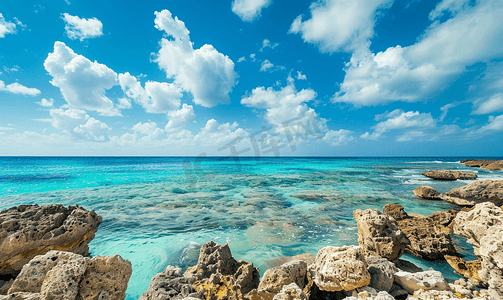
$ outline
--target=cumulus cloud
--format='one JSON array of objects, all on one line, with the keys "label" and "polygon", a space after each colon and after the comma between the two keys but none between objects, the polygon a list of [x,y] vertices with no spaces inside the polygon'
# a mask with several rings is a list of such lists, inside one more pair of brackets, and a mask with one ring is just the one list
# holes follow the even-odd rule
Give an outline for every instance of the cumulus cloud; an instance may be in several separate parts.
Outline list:
[{"label": "cumulus cloud", "polygon": [[73,130],[72,134],[80,139],[98,142],[104,142],[108,139],[108,135],[111,128],[104,123],[93,118],[89,118],[85,124],[82,124],[75,128]]},{"label": "cumulus cloud", "polygon": [[469,132],[467,136],[470,138],[479,138],[488,135],[500,132],[503,132],[503,115],[500,115],[496,117],[491,117],[489,118],[489,122],[484,126],[476,130],[473,130]]},{"label": "cumulus cloud", "polygon": [[63,96],[71,107],[96,111],[103,115],[112,116],[120,115],[119,110],[114,105],[112,101],[105,95],[105,91],[113,87],[118,84],[116,73],[106,66],[97,62],[93,62],[81,55],[76,54],[74,51],[61,42],[55,42],[54,48],[54,52],[50,53],[44,63],[45,68],[53,78],[50,83],[59,88]]},{"label": "cumulus cloud", "polygon": [[261,67],[259,71],[264,72],[269,70],[274,67],[274,64],[273,64],[268,60],[267,59],[265,60],[261,63]]},{"label": "cumulus cloud", "polygon": [[331,130],[327,131],[322,139],[322,141],[328,143],[332,146],[338,146],[355,140],[355,138],[352,134],[354,133],[348,130],[341,129],[337,131],[333,130]]},{"label": "cumulus cloud", "polygon": [[236,121],[232,124],[228,123],[219,124],[215,119],[209,119],[206,124],[194,138],[194,142],[200,145],[207,145],[213,148],[219,148],[225,145],[231,141],[239,137],[245,137],[249,134],[243,129],[238,127],[239,125]]},{"label": "cumulus cloud", "polygon": [[237,75],[234,70],[234,63],[229,57],[220,53],[212,46],[207,44],[198,49],[194,50],[193,45],[189,37],[189,32],[184,23],[176,17],[173,18],[171,12],[167,10],[159,12],[155,12],[155,26],[158,30],[163,31],[172,39],[163,38],[160,42],[161,48],[153,60],[158,63],[159,67],[165,71],[168,78],[173,78],[176,84],[180,85],[184,90],[189,92],[193,95],[195,103],[206,107],[212,107],[220,104],[230,104],[230,99],[229,94],[236,83]]},{"label": "cumulus cloud", "polygon": [[252,22],[260,17],[262,9],[267,8],[271,4],[272,0],[233,0],[232,5],[232,11],[237,15],[244,21],[248,22]]},{"label": "cumulus cloud", "polygon": [[11,84],[7,85],[2,81],[0,79],[0,91],[9,92],[9,93],[26,95],[35,96],[41,93],[41,91],[35,88],[29,88],[22,85],[16,82]]},{"label": "cumulus cloud", "polygon": [[195,116],[192,105],[183,104],[182,108],[179,110],[168,112],[168,116],[169,120],[165,128],[166,131],[170,132],[174,131],[191,123],[195,120]]},{"label": "cumulus cloud", "polygon": [[499,112],[503,111],[503,94],[501,93],[497,93],[499,94],[494,95],[487,100],[485,101],[479,101],[475,103],[474,102],[474,106],[477,106],[477,109],[472,112],[472,114],[479,115],[486,114],[490,114],[495,112]]},{"label": "cumulus cloud", "polygon": [[68,37],[73,40],[78,39],[82,41],[86,39],[98,37],[103,35],[102,29],[103,25],[101,21],[96,18],[90,18],[88,19],[70,15],[68,13],[64,13],[62,18],[65,22],[65,31]]},{"label": "cumulus cloud", "polygon": [[296,79],[299,80],[307,80],[307,76],[303,74],[299,71],[297,71],[297,74]]},{"label": "cumulus cloud", "polygon": [[358,106],[383,104],[393,101],[403,101],[412,102],[426,99],[449,84],[455,78],[465,71],[467,67],[479,62],[484,62],[503,57],[503,49],[499,44],[500,38],[503,34],[503,7],[499,1],[495,0],[478,1],[474,6],[464,4],[460,6],[451,0],[445,0],[437,5],[432,17],[440,17],[440,12],[449,11],[452,17],[443,23],[436,19],[420,38],[416,44],[406,47],[397,46],[389,48],[385,51],[374,54],[367,48],[354,52],[349,62],[346,66],[346,73],[344,81],[340,86],[340,90],[331,98],[335,102],[345,102],[352,103]]},{"label": "cumulus cloud", "polygon": [[39,105],[43,107],[53,107],[54,102],[54,98],[53,100],[52,98],[48,100],[44,98],[39,102],[35,102]]},{"label": "cumulus cloud", "polygon": [[321,52],[329,53],[340,52],[351,52],[366,46],[374,34],[374,27],[377,17],[377,11],[389,8],[394,0],[325,0],[313,2],[310,7],[311,18],[307,20],[303,21],[303,16],[299,15],[293,22],[289,31],[291,33],[300,34],[305,42],[317,45]]},{"label": "cumulus cloud", "polygon": [[269,41],[268,39],[264,39],[262,45],[262,46],[259,51],[263,52],[265,50],[263,49],[269,48],[273,49],[277,47],[278,45],[279,47],[279,43],[274,43],[274,44]]},{"label": "cumulus cloud", "polygon": [[[393,130],[414,129],[408,132],[409,136],[414,135],[418,135],[421,130],[419,129],[430,129],[436,127],[436,121],[432,117],[430,113],[419,113],[418,111],[412,112],[414,111],[404,112],[401,108],[393,111],[386,116],[387,120],[383,121],[372,127],[374,129],[373,133],[366,132],[366,133],[359,136],[364,139],[377,140],[381,139],[384,135],[386,133]],[[399,141],[405,141],[409,139],[403,135],[396,140]]]},{"label": "cumulus cloud", "polygon": [[5,38],[5,35],[8,34],[12,34],[16,33],[16,24],[5,20],[1,12],[0,14],[0,38]]},{"label": "cumulus cloud", "polygon": [[63,131],[64,132],[69,134],[74,138],[78,140],[84,140],[98,142],[103,142],[108,139],[108,135],[111,128],[104,123],[93,118],[86,114],[84,110],[70,108],[70,109],[65,110],[61,109],[51,109],[50,114],[52,118],[52,126]]},{"label": "cumulus cloud", "polygon": [[[170,111],[178,109],[180,104],[180,100],[183,96],[179,87],[172,83],[149,81],[146,84],[144,89],[138,79],[127,72],[123,74],[119,74],[119,81],[122,89],[126,95],[144,108],[145,108],[148,113],[166,113]],[[123,102],[123,106],[127,106],[127,104]]]}]

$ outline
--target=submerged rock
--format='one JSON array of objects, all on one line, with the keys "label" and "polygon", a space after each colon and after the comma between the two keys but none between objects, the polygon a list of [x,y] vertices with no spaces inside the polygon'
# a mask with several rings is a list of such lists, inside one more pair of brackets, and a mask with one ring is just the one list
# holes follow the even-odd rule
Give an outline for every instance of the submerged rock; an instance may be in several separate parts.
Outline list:
[{"label": "submerged rock", "polygon": [[19,273],[25,264],[38,255],[43,255],[51,250],[67,251],[86,256],[89,250],[88,244],[94,237],[102,218],[93,211],[89,211],[83,208],[76,206],[65,207],[60,204],[41,206],[35,205],[21,205],[0,212],[0,275],[10,274],[15,275]]},{"label": "submerged rock", "polygon": [[469,172],[456,171],[444,170],[434,170],[423,173],[422,174],[422,175],[433,179],[440,180],[454,181],[459,179],[464,180],[473,180],[477,178],[477,174]]},{"label": "submerged rock", "polygon": [[462,187],[455,188],[445,193],[446,196],[453,198],[457,198],[478,203],[487,202],[491,202],[498,206],[503,205],[503,180],[479,180]]},{"label": "submerged rock", "polygon": [[439,191],[438,193],[434,188],[427,186],[421,186],[414,189],[413,192],[416,196],[421,198],[433,200],[441,200],[440,195]]},{"label": "submerged rock", "polygon": [[358,230],[358,242],[363,251],[369,255],[373,255],[386,258],[392,261],[397,261],[404,252],[406,247],[409,243],[408,239],[400,230],[395,220],[385,214],[380,213],[377,209],[372,209],[362,210],[358,209],[353,212],[353,216],[357,222]]}]

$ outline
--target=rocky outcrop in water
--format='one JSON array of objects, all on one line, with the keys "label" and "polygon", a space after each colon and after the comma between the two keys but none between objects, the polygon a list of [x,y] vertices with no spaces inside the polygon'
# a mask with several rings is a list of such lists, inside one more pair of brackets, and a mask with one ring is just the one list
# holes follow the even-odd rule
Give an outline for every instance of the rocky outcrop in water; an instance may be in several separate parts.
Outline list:
[{"label": "rocky outcrop in water", "polygon": [[421,186],[414,189],[413,192],[416,196],[421,198],[433,200],[441,200],[440,195],[439,191],[438,193],[434,188],[427,186]]},{"label": "rocky outcrop in water", "polygon": [[424,173],[422,173],[422,175],[436,180],[453,181],[460,179],[463,180],[473,180],[477,178],[477,174],[469,172],[456,171],[444,170],[431,170],[433,171],[428,171]]},{"label": "rocky outcrop in water", "polygon": [[460,162],[465,164],[466,166],[473,167],[477,167],[489,170],[503,170],[503,160],[461,160]]},{"label": "rocky outcrop in water", "polygon": [[367,255],[372,255],[386,258],[392,261],[397,261],[404,252],[408,244],[410,243],[405,234],[401,232],[395,220],[387,215],[379,212],[377,209],[372,209],[362,210],[358,209],[353,212],[353,216],[357,222],[358,230],[358,242],[363,251],[367,253]]},{"label": "rocky outcrop in water", "polygon": [[35,205],[21,205],[0,212],[0,275],[17,275],[26,264],[37,255],[42,255],[52,250],[67,251],[86,256],[89,250],[88,244],[94,237],[102,218],[93,211],[89,211],[83,208],[76,206],[65,207],[60,204],[41,206]]},{"label": "rocky outcrop in water", "polygon": [[503,205],[503,180],[479,180],[462,187],[455,188],[445,193],[446,196],[453,198],[459,198],[464,200],[471,201],[478,203],[487,202],[491,202],[499,206]]},{"label": "rocky outcrop in water", "polygon": [[383,213],[395,218],[399,228],[406,236],[410,242],[405,251],[413,255],[426,260],[433,260],[444,259],[444,255],[457,255],[455,246],[450,236],[452,229],[452,222],[456,215],[456,211],[452,210],[436,212],[427,217],[417,216],[409,216],[403,209],[403,207],[397,204],[387,204],[383,209]]},{"label": "rocky outcrop in water", "polygon": [[11,286],[5,299],[63,299],[67,300],[80,299],[84,300],[101,299],[120,300],[124,299],[128,281],[132,272],[131,263],[116,255],[111,257],[105,256],[98,256],[91,259],[74,253],[58,251],[50,251],[43,255],[37,256],[25,265]]}]

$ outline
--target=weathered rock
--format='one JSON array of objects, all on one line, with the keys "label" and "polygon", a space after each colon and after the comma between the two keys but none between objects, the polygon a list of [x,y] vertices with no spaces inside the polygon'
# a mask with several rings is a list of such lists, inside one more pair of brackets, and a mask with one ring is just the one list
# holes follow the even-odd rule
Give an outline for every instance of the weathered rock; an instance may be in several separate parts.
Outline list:
[{"label": "weathered rock", "polygon": [[395,265],[399,270],[411,273],[423,272],[424,270],[413,263],[405,260],[400,259]]},{"label": "weathered rock", "polygon": [[312,264],[315,260],[315,257],[310,253],[304,253],[295,256],[287,257],[279,257],[266,261],[266,266],[267,268],[271,268],[279,266],[292,261],[296,261],[300,260],[305,261],[308,265]]},{"label": "weathered rock", "polygon": [[434,188],[427,186],[419,186],[413,190],[413,193],[418,197],[426,199],[435,200],[440,200],[440,193],[435,190]]},{"label": "weathered rock", "polygon": [[422,272],[412,273],[401,271],[395,273],[394,276],[395,281],[401,286],[409,293],[411,294],[421,289],[426,290],[440,290],[440,291],[449,289],[448,283],[445,279],[440,272],[432,270]]},{"label": "weathered rock", "polygon": [[452,284],[450,283],[449,282],[449,286],[452,291],[455,292],[456,295],[460,295],[462,297],[468,298],[470,299],[474,297],[473,292],[475,291],[475,287],[472,283],[467,282],[462,278],[457,280]]},{"label": "weathered rock", "polygon": [[138,300],[152,300],[171,299],[176,300],[183,299],[187,297],[195,296],[195,290],[191,287],[195,280],[194,278],[185,278],[181,273],[182,269],[172,266],[168,266],[165,270],[152,278],[149,288]]},{"label": "weathered rock", "polygon": [[313,279],[317,286],[323,291],[339,291],[343,290],[348,291],[361,287],[366,286],[370,283],[370,274],[368,273],[366,261],[362,249],[357,246],[352,246],[339,248],[328,246],[321,249],[318,253],[315,261],[309,268],[313,275]]},{"label": "weathered rock", "polygon": [[478,285],[482,281],[483,281],[480,277],[478,273],[481,269],[481,260],[479,259],[472,261],[466,261],[459,257],[446,255],[445,259],[453,269],[455,269],[457,273],[461,275],[470,280],[473,284]]},{"label": "weathered rock", "polygon": [[404,210],[403,206],[402,206],[398,204],[386,204],[383,208],[383,213],[393,218],[397,221],[398,221],[409,218],[409,216]]},{"label": "weathered rock", "polygon": [[394,283],[389,293],[391,295],[396,298],[401,299],[408,297],[409,293],[399,285],[396,283]]},{"label": "weathered rock", "polygon": [[216,299],[217,295],[222,295],[229,298],[236,299],[241,299],[245,294],[258,287],[259,283],[259,274],[258,269],[253,267],[253,264],[242,261],[237,261],[233,258],[230,250],[228,244],[220,245],[212,241],[203,245],[200,250],[199,260],[196,266],[188,268],[183,277],[196,279],[193,286],[196,291],[202,294],[205,299]]},{"label": "weathered rock", "polygon": [[260,292],[260,290],[264,290],[273,293],[278,293],[284,286],[293,283],[302,290],[306,284],[306,280],[307,264],[305,261],[293,261],[274,268],[269,269],[265,272],[261,281],[258,288]]},{"label": "weathered rock", "polygon": [[94,237],[102,218],[93,211],[89,211],[77,206],[49,205],[40,207],[36,205],[21,205],[0,212],[0,275],[10,274],[17,275],[21,270],[33,257],[44,254],[51,250],[67,251],[83,255],[88,255],[88,244]]},{"label": "weathered rock", "polygon": [[456,197],[449,196],[445,194],[440,194],[440,199],[449,203],[464,207],[472,207],[477,204],[476,203],[475,201],[471,201],[464,199]]},{"label": "weathered rock", "polygon": [[14,281],[14,278],[11,279],[7,281],[1,280],[0,281],[0,295],[5,295],[9,292],[8,291],[12,285]]},{"label": "weathered rock", "polygon": [[24,293],[40,294],[41,299],[75,299],[79,300],[102,299],[106,299],[115,300],[124,299],[128,281],[132,270],[130,262],[124,260],[117,255],[112,257],[100,256],[90,259],[74,253],[57,251],[50,251],[44,255],[37,256],[25,265],[9,290],[9,294]]},{"label": "weathered rock", "polygon": [[0,295],[0,300],[37,300],[42,299],[39,293],[30,293],[18,292],[16,293],[15,293],[7,295]]},{"label": "weathered rock", "polygon": [[471,183],[465,186],[455,188],[445,193],[446,196],[453,198],[459,198],[464,200],[471,201],[478,203],[486,202],[488,201],[493,203],[498,206],[503,205],[503,180],[478,180]]},{"label": "weathered rock", "polygon": [[452,224],[457,212],[453,210],[436,212],[427,217],[414,217],[401,213],[396,213],[403,210],[400,205],[395,205],[390,209],[387,204],[382,211],[386,212],[390,212],[395,215],[400,214],[402,219],[397,221],[398,226],[411,243],[404,249],[408,253],[426,260],[434,260],[443,259],[445,255],[457,255],[454,243],[449,236],[452,230]]},{"label": "weathered rock", "polygon": [[503,160],[461,160],[460,162],[465,164],[466,166],[473,167],[479,167],[484,169],[493,170],[503,170]]},{"label": "weathered rock", "polygon": [[283,286],[279,293],[274,296],[273,300],[307,300],[306,296],[303,292],[301,288],[294,283],[291,283],[291,284]]},{"label": "weathered rock", "polygon": [[399,260],[409,242],[405,235],[399,229],[395,220],[386,215],[381,213],[376,209],[372,209],[362,210],[358,209],[353,212],[353,216],[357,222],[358,230],[358,241],[360,246],[367,254],[386,258],[393,261]]},{"label": "weathered rock", "polygon": [[463,180],[473,180],[477,178],[477,174],[469,172],[456,171],[444,170],[434,170],[423,173],[422,174],[422,175],[436,180],[443,180],[452,181],[460,179]]},{"label": "weathered rock", "polygon": [[451,291],[426,290],[421,289],[416,291],[413,295],[414,299],[423,300],[447,300],[462,299],[456,295]]},{"label": "weathered rock", "polygon": [[391,290],[394,280],[394,273],[398,271],[394,264],[383,258],[374,256],[365,257],[366,259],[368,270],[371,278],[369,286],[379,291],[384,291],[388,292]]},{"label": "weathered rock", "polygon": [[477,256],[481,258],[481,270],[477,273],[483,281],[489,283],[489,291],[491,295],[496,298],[500,297],[503,298],[503,210],[492,203],[487,202],[485,203],[477,204],[474,209],[467,212],[460,212],[455,220],[454,227],[454,233],[466,237],[468,242],[474,245],[474,251]]}]

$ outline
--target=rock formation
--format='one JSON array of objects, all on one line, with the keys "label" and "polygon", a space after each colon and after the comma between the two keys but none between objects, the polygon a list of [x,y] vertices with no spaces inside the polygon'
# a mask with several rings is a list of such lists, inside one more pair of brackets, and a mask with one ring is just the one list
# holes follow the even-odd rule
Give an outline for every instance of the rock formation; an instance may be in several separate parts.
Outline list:
[{"label": "rock formation", "polygon": [[0,275],[17,275],[26,264],[37,255],[43,255],[51,250],[67,251],[86,256],[89,250],[88,244],[94,237],[102,218],[93,211],[89,211],[77,206],[64,207],[63,205],[58,204],[39,207],[38,205],[21,205],[0,212]]},{"label": "rock formation", "polygon": [[427,186],[421,186],[414,189],[413,192],[416,196],[421,198],[433,200],[441,200],[440,195],[441,194],[431,187]]},{"label": "rock formation", "polygon": [[445,279],[440,272],[432,270],[422,272],[412,273],[401,271],[394,274],[394,278],[396,282],[411,294],[419,290],[428,290],[432,289],[437,290],[449,290],[448,282]]},{"label": "rock formation", "polygon": [[464,200],[473,201],[477,203],[481,203],[487,201],[492,202],[498,206],[503,205],[503,180],[478,180],[467,185],[449,190],[445,195],[452,198],[459,198]]},{"label": "rock formation", "polygon": [[457,171],[443,170],[434,170],[423,173],[422,174],[422,175],[436,180],[439,180],[454,181],[459,179],[464,180],[473,180],[477,178],[477,174],[468,172]]},{"label": "rock formation", "polygon": [[489,170],[503,170],[503,160],[461,160],[460,162],[465,164],[466,166],[473,167],[478,167]]},{"label": "rock formation", "polygon": [[445,258],[451,267],[459,274],[470,280],[474,285],[478,285],[482,281],[483,281],[480,277],[478,273],[481,269],[481,260],[479,259],[472,261],[466,261],[459,257],[446,255]]},{"label": "rock formation", "polygon": [[305,253],[294,256],[288,257],[282,256],[284,257],[279,257],[266,261],[266,266],[267,268],[271,268],[279,266],[284,264],[288,262],[302,260],[306,262],[308,266],[309,265],[315,261],[315,257],[310,253]]},{"label": "rock formation", "polygon": [[168,266],[165,270],[152,278],[149,288],[138,300],[148,300],[171,299],[176,300],[183,299],[187,297],[194,297],[199,298],[198,295],[192,287],[195,280],[194,278],[185,278],[181,273],[182,269],[172,266]]},{"label": "rock formation", "polygon": [[398,270],[394,264],[383,258],[374,256],[370,256],[365,259],[368,265],[368,271],[371,277],[370,281],[369,286],[379,291],[384,291],[389,292],[393,285],[394,279],[394,275]]},{"label": "rock formation", "polygon": [[386,258],[392,261],[397,261],[404,252],[405,249],[409,242],[405,235],[399,229],[395,220],[387,215],[381,213],[376,209],[372,209],[362,210],[358,209],[353,212],[353,216],[357,222],[358,230],[358,242],[363,251],[367,253],[367,255],[372,255]]}]

